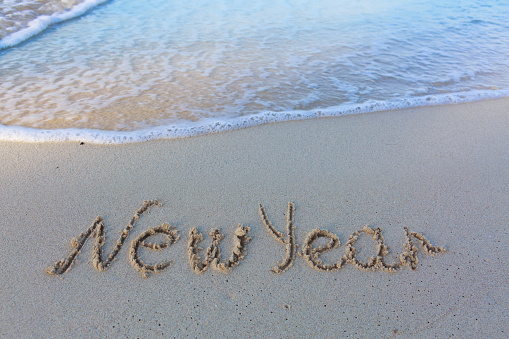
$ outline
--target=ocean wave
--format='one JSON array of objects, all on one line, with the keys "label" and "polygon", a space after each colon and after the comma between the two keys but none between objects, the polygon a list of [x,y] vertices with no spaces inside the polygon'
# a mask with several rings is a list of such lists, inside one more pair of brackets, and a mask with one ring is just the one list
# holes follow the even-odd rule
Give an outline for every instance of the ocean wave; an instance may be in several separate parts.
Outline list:
[{"label": "ocean wave", "polygon": [[499,90],[483,90],[408,98],[385,101],[370,100],[361,104],[347,104],[335,107],[305,111],[266,112],[233,118],[215,119],[204,119],[197,122],[190,122],[161,126],[134,131],[110,131],[90,129],[38,129],[16,126],[5,126],[0,124],[0,141],[35,142],[84,142],[96,144],[121,144],[142,142],[160,139],[177,139],[236,130],[269,123],[310,119],[324,117],[335,117],[378,112],[391,110],[462,103],[509,97],[509,89],[501,89]]},{"label": "ocean wave", "polygon": [[0,49],[11,47],[16,45],[36,35],[45,30],[49,26],[76,17],[109,0],[75,0],[49,1],[45,0],[15,1],[5,0],[0,5]]},{"label": "ocean wave", "polygon": [[[381,2],[374,0],[347,1],[323,0],[282,1],[262,0],[243,2],[198,0],[184,4],[176,0],[124,0],[109,2],[79,19],[50,30],[27,43],[0,51],[0,110],[1,138],[28,141],[61,141],[70,140],[106,143],[134,142],[164,138],[178,138],[231,130],[270,122],[352,114],[392,109],[470,101],[502,96],[503,89],[509,89],[509,61],[505,56],[509,50],[509,28],[506,24],[509,5],[497,4],[492,8],[479,8],[477,0],[445,5],[439,0]],[[31,11],[32,20],[2,41],[16,43],[52,23],[73,17],[107,0],[0,0],[1,11],[19,4],[18,12]],[[41,11],[40,4],[66,3],[63,8]]]}]

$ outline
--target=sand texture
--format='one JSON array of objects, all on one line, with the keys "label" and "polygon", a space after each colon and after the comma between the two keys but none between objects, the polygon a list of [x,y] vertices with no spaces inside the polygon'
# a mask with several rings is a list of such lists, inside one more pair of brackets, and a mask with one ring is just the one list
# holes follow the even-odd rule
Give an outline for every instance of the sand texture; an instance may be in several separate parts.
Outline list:
[{"label": "sand texture", "polygon": [[205,335],[235,337],[483,337],[505,338],[509,333],[509,99],[273,124],[201,137],[111,146],[74,143],[1,143],[0,182],[0,337],[193,337]]}]

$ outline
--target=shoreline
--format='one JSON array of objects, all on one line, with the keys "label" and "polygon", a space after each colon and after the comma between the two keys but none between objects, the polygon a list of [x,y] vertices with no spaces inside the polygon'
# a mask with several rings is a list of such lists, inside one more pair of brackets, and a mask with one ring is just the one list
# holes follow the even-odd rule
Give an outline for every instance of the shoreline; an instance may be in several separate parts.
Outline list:
[{"label": "shoreline", "polygon": [[363,114],[373,114],[387,111],[391,111],[462,104],[488,100],[493,102],[509,99],[509,90],[505,89],[494,90],[483,90],[435,95],[431,95],[410,99],[405,98],[386,101],[378,101],[374,100],[359,104],[345,104],[340,106],[304,111],[264,112],[231,118],[205,118],[197,122],[192,122],[164,125],[129,131],[118,131],[81,128],[42,129],[19,126],[8,126],[0,124],[0,141],[27,142],[86,142],[100,145],[113,144],[124,144],[160,140],[182,139],[240,130],[262,125],[282,122],[299,121],[321,118],[331,118]]},{"label": "shoreline", "polygon": [[[0,248],[3,277],[0,286],[0,336],[64,336],[70,332],[79,336],[197,336],[213,332],[228,336],[311,336],[324,335],[348,337],[469,336],[479,334],[502,337],[508,333],[509,289],[506,282],[509,271],[509,237],[508,228],[509,181],[509,98],[443,106],[435,106],[261,125],[234,131],[190,138],[115,145],[68,142],[42,143],[0,142],[4,156],[0,168],[1,201]],[[374,230],[379,226],[389,253],[384,256],[389,265],[405,252],[405,227],[425,237],[434,246],[446,248],[447,252],[429,256],[414,237],[418,260],[415,271],[407,266],[392,273],[379,269],[364,270],[349,264],[331,273],[312,268],[305,259],[313,256],[312,248],[327,245],[325,236],[305,247],[315,228],[335,235],[341,244],[319,255],[325,265],[338,262],[346,252],[351,235],[367,226]],[[240,251],[243,257],[226,273],[211,267],[200,275],[192,265],[191,252],[204,259],[206,254],[189,245],[193,227],[204,237],[199,247],[207,248],[211,243],[210,229],[218,229],[224,237],[218,244],[223,263],[233,256],[239,224],[249,229],[250,241]],[[99,215],[105,223],[102,261],[94,259],[94,244],[93,231],[69,270],[58,276],[46,274],[45,269],[72,253],[71,241],[92,226]],[[354,245],[358,261],[365,263],[378,251],[377,243],[362,231]],[[126,225],[132,225],[128,235],[105,269],[101,271]],[[156,199],[163,204],[133,219],[143,202]],[[154,265],[173,261],[144,279],[141,263]],[[166,234],[176,241],[159,252],[143,245],[145,239],[153,245],[163,244]],[[293,254],[292,264],[277,275],[271,270]],[[166,224],[151,239],[143,238],[147,230]],[[275,231],[270,231],[260,212],[260,203]],[[290,240],[290,215],[294,229],[294,246]]]}]

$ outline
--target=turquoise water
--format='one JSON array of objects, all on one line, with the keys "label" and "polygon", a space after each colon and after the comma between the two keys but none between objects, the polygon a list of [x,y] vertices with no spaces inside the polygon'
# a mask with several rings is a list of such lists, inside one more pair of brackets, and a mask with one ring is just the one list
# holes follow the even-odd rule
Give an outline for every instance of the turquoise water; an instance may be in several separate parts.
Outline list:
[{"label": "turquoise water", "polygon": [[316,1],[210,1],[200,0],[190,3],[156,0],[149,1],[111,0],[72,20],[52,25],[35,37],[24,36],[18,45],[0,51],[0,140],[86,140],[94,142],[125,142],[194,135],[245,127],[267,122],[349,114],[416,106],[470,101],[509,95],[509,5],[499,1]]}]

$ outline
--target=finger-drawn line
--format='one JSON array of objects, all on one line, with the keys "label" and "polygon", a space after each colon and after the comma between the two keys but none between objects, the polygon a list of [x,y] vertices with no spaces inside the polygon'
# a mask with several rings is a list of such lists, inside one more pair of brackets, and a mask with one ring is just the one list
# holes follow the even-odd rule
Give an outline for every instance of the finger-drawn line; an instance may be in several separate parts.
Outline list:
[{"label": "finger-drawn line", "polygon": [[[381,270],[391,272],[395,272],[405,267],[416,270],[418,262],[418,249],[413,240],[417,240],[428,255],[436,255],[445,252],[445,248],[433,246],[422,234],[410,231],[408,227],[404,227],[405,235],[404,251],[392,265],[385,262],[388,251],[381,228],[373,228],[366,226],[351,235],[346,243],[345,253],[340,260],[332,264],[325,264],[320,258],[320,254],[340,247],[340,241],[338,236],[330,231],[317,229],[308,233],[303,245],[303,251],[299,253],[312,268],[322,271],[338,271],[348,263],[359,269],[366,270]],[[47,274],[60,275],[68,271],[76,260],[88,238],[92,236],[96,238],[92,258],[93,266],[100,271],[107,270],[123,246],[139,218],[153,206],[162,206],[157,200],[145,201],[136,212],[122,232],[113,249],[104,261],[103,256],[106,231],[103,217],[97,217],[89,228],[71,241],[71,245],[73,249],[67,258],[60,260],[46,270]],[[251,239],[248,235],[250,228],[239,224],[233,233],[233,245],[232,254],[228,260],[221,262],[220,243],[224,237],[218,229],[213,229],[209,234],[211,242],[202,261],[198,253],[203,250],[199,245],[203,240],[202,234],[194,226],[189,233],[187,252],[191,268],[195,273],[200,274],[206,271],[209,267],[225,273],[236,267],[246,254],[247,246]],[[152,273],[158,273],[173,264],[171,260],[158,264],[147,264],[142,261],[138,253],[141,246],[155,251],[167,248],[178,241],[179,237],[177,229],[165,223],[145,231],[132,241],[128,255],[131,265],[145,277]],[[259,212],[262,222],[267,229],[276,239],[286,247],[286,258],[271,270],[276,273],[283,272],[292,266],[297,252],[294,219],[295,205],[289,201],[286,216],[286,236],[274,228],[269,219],[263,205],[259,204]],[[357,257],[357,250],[354,246],[362,232],[371,236],[376,243],[376,254],[365,262],[361,262]],[[167,239],[160,242],[147,242],[148,238],[158,234],[163,235]],[[313,247],[314,243],[321,238],[329,239],[327,243],[318,247]]]},{"label": "finger-drawn line", "polygon": [[[173,264],[172,260],[167,261],[160,264],[153,265],[145,264],[139,257],[138,252],[140,246],[155,250],[160,250],[164,248],[167,248],[179,240],[178,232],[175,227],[173,227],[165,223],[164,224],[151,228],[139,235],[136,239],[132,241],[129,252],[129,260],[132,266],[145,278],[149,277],[149,273],[158,273]],[[158,244],[150,243],[146,243],[145,240],[150,237],[157,234],[164,234],[167,240],[167,241]]]},{"label": "finger-drawn line", "polygon": [[96,241],[93,251],[93,266],[100,271],[104,271],[109,268],[109,267],[124,244],[130,232],[134,227],[139,218],[143,214],[153,206],[161,206],[163,205],[156,200],[149,201],[144,201],[142,206],[137,210],[126,227],[123,230],[120,237],[117,241],[113,250],[105,261],[103,258],[103,248],[105,241],[105,225],[103,217],[97,217],[89,228],[85,232],[81,233],[78,237],[71,240],[71,246],[74,248],[68,257],[58,261],[53,265],[47,268],[46,273],[53,275],[60,275],[65,273],[73,264],[80,253],[82,248],[90,236],[95,237]]},{"label": "finger-drawn line", "polygon": [[228,272],[233,268],[237,266],[241,260],[245,257],[247,245],[251,239],[248,235],[250,228],[239,224],[234,233],[234,243],[231,257],[225,262],[221,262],[220,243],[224,237],[218,229],[213,229],[209,234],[212,240],[211,245],[207,248],[205,257],[202,261],[198,253],[203,249],[198,245],[203,239],[202,234],[198,232],[197,228],[193,227],[189,232],[188,247],[188,254],[190,265],[194,272],[198,274],[205,272],[210,265],[214,269],[223,272]]},{"label": "finger-drawn line", "polygon": [[293,220],[294,204],[289,201],[286,217],[286,224],[287,238],[285,239],[283,234],[275,229],[270,222],[267,215],[265,210],[262,204],[259,205],[259,211],[261,219],[263,223],[270,233],[275,237],[277,241],[285,245],[286,245],[286,256],[283,262],[279,264],[271,270],[276,273],[280,273],[286,270],[292,266],[298,246],[297,247],[295,236],[295,226]]},{"label": "finger-drawn line", "polygon": [[[395,272],[405,266],[413,270],[417,268],[418,259],[417,257],[418,249],[413,242],[412,237],[417,239],[421,244],[426,253],[432,255],[437,255],[446,251],[444,247],[435,247],[421,234],[414,232],[410,232],[407,227],[404,228],[406,240],[403,246],[405,251],[399,256],[399,261],[388,265],[385,261],[385,258],[388,253],[388,249],[385,243],[381,228],[373,228],[366,226],[362,229],[354,232],[349,238],[346,244],[346,252],[339,262],[332,264],[323,264],[319,258],[319,254],[340,247],[340,242],[338,236],[331,232],[324,230],[315,229],[308,234],[303,246],[302,256],[312,268],[322,271],[337,271],[349,263],[359,269],[366,270],[381,270],[389,272]],[[372,236],[373,240],[377,242],[376,251],[376,255],[371,257],[364,263],[357,259],[357,250],[354,246],[361,233],[365,233]],[[312,247],[313,243],[320,238],[328,238],[329,242],[327,244],[317,248]]]},{"label": "finger-drawn line", "polygon": [[[335,234],[326,230],[315,229],[308,234],[305,240],[303,245],[302,256],[309,265],[313,268],[323,271],[336,271],[342,268],[345,263],[345,259],[342,257],[340,261],[333,264],[323,264],[321,259],[319,259],[319,254],[340,247],[340,242],[338,236]],[[312,247],[313,243],[320,238],[328,238],[329,240],[327,244],[317,248]]]}]

